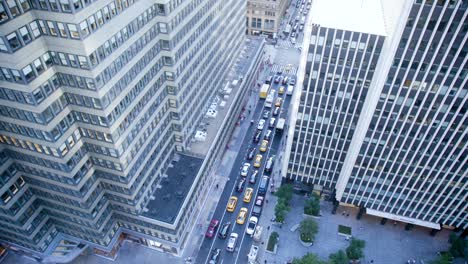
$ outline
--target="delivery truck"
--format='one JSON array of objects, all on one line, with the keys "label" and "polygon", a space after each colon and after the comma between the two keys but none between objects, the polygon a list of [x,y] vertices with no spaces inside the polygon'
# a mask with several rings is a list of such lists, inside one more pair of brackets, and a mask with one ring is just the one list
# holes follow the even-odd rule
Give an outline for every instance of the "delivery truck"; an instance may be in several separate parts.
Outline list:
[{"label": "delivery truck", "polygon": [[270,91],[270,85],[268,84],[263,84],[260,90],[260,98],[264,99],[267,98],[268,95]]}]

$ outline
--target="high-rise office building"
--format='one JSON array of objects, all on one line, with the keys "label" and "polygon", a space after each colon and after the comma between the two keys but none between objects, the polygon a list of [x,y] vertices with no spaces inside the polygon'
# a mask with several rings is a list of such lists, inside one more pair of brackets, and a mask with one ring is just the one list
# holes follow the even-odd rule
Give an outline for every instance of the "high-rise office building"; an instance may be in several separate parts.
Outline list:
[{"label": "high-rise office building", "polygon": [[428,227],[437,230],[445,226],[465,229],[468,225],[466,200],[468,179],[467,172],[467,84],[467,1],[351,1],[314,1],[310,20],[306,28],[306,39],[299,74],[298,88],[293,99],[293,110],[285,159],[282,170],[283,177],[303,183],[332,196],[341,204],[360,207],[362,212],[380,217]]},{"label": "high-rise office building", "polygon": [[290,1],[288,0],[268,1],[270,0],[247,0],[247,16],[246,20],[247,28],[247,33],[251,35],[261,35],[259,34],[267,35],[271,37],[276,33],[278,33],[281,23],[287,9],[288,9]]},{"label": "high-rise office building", "polygon": [[[57,262],[69,260],[87,246],[104,255],[113,256],[122,237],[127,236],[178,255],[185,242],[197,203],[205,195],[199,193],[207,183],[206,174],[213,162],[205,164],[206,160],[176,154],[186,150],[208,105],[224,82],[229,70],[233,66],[245,40],[245,2],[233,0],[9,0],[0,2],[0,223],[0,241],[14,249],[21,250],[39,259]],[[171,171],[174,159],[186,162],[191,170]],[[179,200],[176,210],[168,206],[171,214],[164,212],[164,206],[174,200]],[[171,188],[172,194],[163,194],[162,200],[157,192]],[[172,186],[175,178],[180,185]]]}]

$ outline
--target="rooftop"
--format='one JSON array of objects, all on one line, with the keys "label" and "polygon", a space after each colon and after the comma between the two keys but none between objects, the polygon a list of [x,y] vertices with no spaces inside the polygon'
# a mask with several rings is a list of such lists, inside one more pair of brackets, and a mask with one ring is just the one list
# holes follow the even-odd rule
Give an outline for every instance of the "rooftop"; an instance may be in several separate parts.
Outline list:
[{"label": "rooftop", "polygon": [[[251,38],[247,38],[244,48],[230,74],[226,81],[226,85],[219,89],[215,118],[210,118],[206,116],[196,130],[200,139],[194,139],[190,145],[187,154],[177,154],[164,174],[168,176],[160,180],[160,188],[156,188],[144,210],[142,216],[168,223],[173,225],[202,165],[205,157],[233,101],[238,90],[241,86],[240,77],[246,76],[251,65],[254,61],[251,60],[261,46],[263,39]],[[227,95],[226,89],[232,89]]]},{"label": "rooftop", "polygon": [[196,130],[202,132],[206,132],[204,140],[197,141],[195,138],[190,145],[190,152],[198,155],[205,156],[209,149],[231,105],[239,88],[240,88],[242,83],[240,78],[246,76],[250,67],[253,62],[255,62],[250,59],[255,56],[263,41],[261,38],[247,38],[243,49],[237,60],[234,68],[229,77],[225,86],[220,89],[216,99],[217,103],[216,111],[217,111],[216,117],[212,118],[205,117]]},{"label": "rooftop", "polygon": [[163,178],[160,182],[161,188],[157,188],[154,192],[142,215],[157,220],[172,224],[175,220],[182,205],[199,170],[203,162],[203,159],[181,154],[177,154],[166,172],[167,177]]},{"label": "rooftop", "polygon": [[366,33],[385,36],[386,34],[383,12],[380,0],[312,0],[311,14],[312,24],[318,24],[323,27],[339,29],[350,31]]}]

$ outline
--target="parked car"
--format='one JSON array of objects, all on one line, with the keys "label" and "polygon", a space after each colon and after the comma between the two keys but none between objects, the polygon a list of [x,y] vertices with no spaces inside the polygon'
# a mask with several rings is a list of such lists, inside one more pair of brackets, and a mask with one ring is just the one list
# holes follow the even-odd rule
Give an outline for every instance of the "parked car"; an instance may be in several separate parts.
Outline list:
[{"label": "parked car", "polygon": [[206,233],[205,234],[206,237],[208,238],[212,238],[216,232],[219,225],[219,220],[213,219],[212,219],[209,225]]},{"label": "parked car", "polygon": [[264,200],[264,196],[258,195],[256,198],[255,205],[262,207],[263,205]]},{"label": "parked car", "polygon": [[246,181],[245,178],[241,178],[238,183],[237,187],[236,188],[237,192],[242,192],[244,189]]},{"label": "parked car", "polygon": [[291,78],[289,82],[289,85],[293,85],[294,86],[296,82],[295,78]]},{"label": "parked car", "polygon": [[249,203],[251,200],[253,193],[253,189],[251,188],[246,188],[246,192],[245,190],[243,201],[246,203]]},{"label": "parked car", "polygon": [[269,158],[265,167],[265,172],[271,172],[274,164],[274,157],[276,156],[273,156]]},{"label": "parked car", "polygon": [[244,224],[247,217],[248,209],[244,207],[243,206],[240,210],[240,211],[236,220],[236,223],[240,225],[243,225]]},{"label": "parked car", "polygon": [[266,140],[270,140],[272,135],[272,130],[267,130],[267,131],[264,136],[265,141]]},{"label": "parked car", "polygon": [[236,244],[238,236],[238,234],[236,233],[231,233],[226,249],[227,251],[232,252],[234,251]]},{"label": "parked car", "polygon": [[266,152],[268,147],[268,142],[267,140],[263,140],[260,147],[260,151],[262,152]]},{"label": "parked car", "polygon": [[255,230],[255,228],[258,222],[258,218],[254,216],[251,216],[249,220],[249,222],[246,229],[246,233],[249,235],[253,235],[253,234]]},{"label": "parked car", "polygon": [[249,150],[247,157],[248,160],[252,160],[253,159],[255,155],[256,149],[257,148],[253,147]]},{"label": "parked car", "polygon": [[244,163],[244,164],[241,171],[240,175],[243,177],[247,177],[250,167],[251,166],[250,163]]},{"label": "parked car", "polygon": [[210,259],[209,264],[217,264],[220,258],[220,254],[221,250],[222,249],[216,248],[212,250]]},{"label": "parked car", "polygon": [[261,137],[262,131],[257,131],[253,139],[254,142],[257,143],[259,142]]},{"label": "parked car", "polygon": [[253,167],[254,166],[256,168],[262,167],[261,166],[263,156],[261,154],[257,154],[255,159]]},{"label": "parked car", "polygon": [[265,122],[265,119],[261,119],[258,124],[257,127],[258,130],[263,130]]},{"label": "parked car", "polygon": [[273,116],[277,116],[278,115],[280,111],[280,107],[275,107],[274,111],[273,112]]},{"label": "parked car", "polygon": [[258,173],[258,170],[254,170],[250,176],[249,179],[249,183],[254,184],[255,184]]},{"label": "parked car", "polygon": [[274,81],[274,83],[279,83],[281,80],[281,76],[277,76],[279,75],[275,76]]},{"label": "parked car", "polygon": [[219,230],[218,235],[218,237],[223,239],[227,237],[227,233],[228,234],[230,230],[231,222],[225,222]]}]

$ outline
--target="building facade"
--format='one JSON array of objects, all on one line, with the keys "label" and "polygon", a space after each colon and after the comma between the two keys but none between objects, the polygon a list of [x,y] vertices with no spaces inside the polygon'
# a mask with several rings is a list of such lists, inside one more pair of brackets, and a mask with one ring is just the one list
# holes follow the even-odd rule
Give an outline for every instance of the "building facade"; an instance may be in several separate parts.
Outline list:
[{"label": "building facade", "polygon": [[246,20],[247,28],[247,34],[252,35],[258,35],[265,34],[263,35],[273,36],[274,33],[278,33],[281,24],[281,20],[285,13],[289,5],[290,0],[247,0],[247,16]]},{"label": "building facade", "polygon": [[[201,119],[208,103],[222,85],[244,42],[244,18],[246,5],[243,1],[199,0],[125,0],[103,1],[73,0],[10,0],[0,2],[0,198],[0,241],[17,250],[21,250],[38,259],[55,262],[66,261],[88,246],[97,253],[113,256],[122,237],[131,236],[137,239],[150,240],[166,251],[177,255],[183,246],[191,212],[181,212],[175,221],[169,223],[141,216],[155,189],[161,188],[160,181],[176,152],[183,152],[189,143],[196,125]],[[54,248],[68,244],[69,249],[58,252]],[[199,195],[189,198],[194,203],[198,202]]]},{"label": "building facade", "polygon": [[[374,45],[364,42],[362,56],[369,59],[369,63],[342,60],[338,62],[340,51],[335,45],[342,45],[344,39],[335,33],[341,26],[335,25],[334,30],[324,27],[325,20],[312,20],[309,24],[309,49],[303,53],[303,93],[296,92],[296,113],[291,124],[286,160],[283,165],[283,177],[312,185],[315,190],[329,192],[340,204],[360,207],[362,212],[384,218],[427,227],[438,230],[442,227],[466,229],[468,224],[466,199],[467,191],[467,116],[467,30],[466,17],[468,13],[466,1],[382,1],[382,12],[385,23],[385,32]],[[345,44],[352,50],[347,52],[348,56],[357,53],[354,58],[359,58],[361,41],[351,39]],[[364,27],[359,31],[344,33],[353,36],[359,35],[362,41]],[[343,83],[352,86],[348,92],[339,90]],[[336,74],[341,67],[351,74],[347,76]],[[312,12],[319,12],[320,3],[312,6]],[[367,70],[359,70],[367,64],[371,66]],[[369,53],[369,46],[375,51]]]}]

